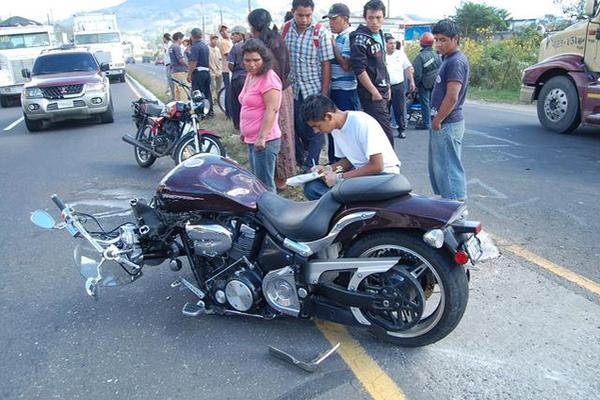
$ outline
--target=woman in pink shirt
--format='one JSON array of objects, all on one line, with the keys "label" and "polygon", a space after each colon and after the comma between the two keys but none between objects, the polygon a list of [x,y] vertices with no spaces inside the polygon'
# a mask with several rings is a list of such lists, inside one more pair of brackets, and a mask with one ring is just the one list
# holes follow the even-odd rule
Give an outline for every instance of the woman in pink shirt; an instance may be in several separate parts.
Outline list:
[{"label": "woman in pink shirt", "polygon": [[278,123],[278,115],[281,104],[282,82],[272,68],[273,56],[261,41],[257,39],[249,39],[242,48],[242,55],[244,66],[247,72],[245,83],[239,97],[241,106],[240,119],[241,140],[248,145],[249,160],[252,171],[265,185],[270,191],[275,192],[275,184],[274,179],[275,165],[281,144],[281,132]]}]

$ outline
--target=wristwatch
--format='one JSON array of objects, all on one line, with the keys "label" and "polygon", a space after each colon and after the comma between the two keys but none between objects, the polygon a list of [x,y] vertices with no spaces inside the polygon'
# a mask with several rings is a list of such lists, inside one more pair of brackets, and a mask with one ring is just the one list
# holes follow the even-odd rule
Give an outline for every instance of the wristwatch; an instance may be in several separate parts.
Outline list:
[{"label": "wristwatch", "polygon": [[343,173],[341,172],[336,174],[336,183],[340,183],[344,181]]}]

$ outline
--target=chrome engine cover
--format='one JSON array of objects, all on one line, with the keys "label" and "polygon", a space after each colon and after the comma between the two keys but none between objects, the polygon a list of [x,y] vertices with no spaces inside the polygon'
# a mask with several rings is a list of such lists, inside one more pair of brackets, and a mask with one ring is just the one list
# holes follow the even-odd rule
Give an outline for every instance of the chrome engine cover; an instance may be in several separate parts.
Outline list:
[{"label": "chrome engine cover", "polygon": [[296,317],[300,314],[300,303],[296,286],[294,270],[290,266],[269,272],[264,278],[262,283],[263,293],[267,301],[272,308],[284,314]]},{"label": "chrome engine cover", "polygon": [[223,226],[218,224],[200,224],[196,225],[186,224],[186,232],[189,238],[193,241],[196,254],[211,257],[215,257],[223,254],[231,249],[232,245],[232,240],[233,234]]},{"label": "chrome engine cover", "polygon": [[261,297],[260,293],[261,289],[261,282],[260,277],[255,271],[244,269],[235,272],[225,286],[225,294],[227,301],[231,306],[234,309],[241,312],[248,312],[258,303]]}]

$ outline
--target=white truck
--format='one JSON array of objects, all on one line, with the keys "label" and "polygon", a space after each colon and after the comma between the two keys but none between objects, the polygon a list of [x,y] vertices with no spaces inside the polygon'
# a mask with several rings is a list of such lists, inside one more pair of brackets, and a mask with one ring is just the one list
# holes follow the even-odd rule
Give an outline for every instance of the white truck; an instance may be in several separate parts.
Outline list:
[{"label": "white truck", "polygon": [[28,25],[0,26],[0,104],[3,108],[9,106],[13,98],[16,102],[20,97],[25,79],[22,75],[22,70],[27,69],[31,70],[35,60],[42,51],[52,48],[55,44],[54,31],[53,27],[48,25],[32,24]]},{"label": "white truck", "polygon": [[113,77],[123,82],[125,81],[125,59],[123,41],[117,23],[117,16],[113,13],[84,13],[73,15],[73,40],[75,45],[88,48],[96,57],[99,63],[109,63],[110,69],[106,72],[109,77]]}]

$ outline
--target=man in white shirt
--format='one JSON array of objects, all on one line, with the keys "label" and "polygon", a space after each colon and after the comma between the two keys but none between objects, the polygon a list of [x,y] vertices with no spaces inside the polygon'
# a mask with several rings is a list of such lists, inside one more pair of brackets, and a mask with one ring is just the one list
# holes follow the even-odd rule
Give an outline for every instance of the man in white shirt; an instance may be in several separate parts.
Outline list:
[{"label": "man in white shirt", "polygon": [[171,79],[171,62],[169,53],[170,47],[172,44],[171,36],[168,32],[163,35],[163,42],[164,64],[166,69],[167,83],[167,87],[166,91],[170,98],[174,98],[175,89],[174,88],[174,83]]},{"label": "man in white shirt", "polygon": [[398,174],[400,170],[400,162],[380,124],[371,116],[361,111],[342,111],[337,108],[331,99],[321,95],[313,95],[306,98],[301,109],[302,117],[316,134],[329,133],[333,135],[334,139],[335,155],[340,160],[333,164],[325,166],[316,166],[311,169],[323,174],[323,178],[307,183],[304,188],[304,193],[307,199],[312,200],[318,199],[336,184],[346,179],[362,176],[385,174]]},{"label": "man in white shirt", "polygon": [[414,83],[412,65],[408,58],[402,49],[398,49],[398,43],[394,37],[390,35],[386,35],[386,62],[390,78],[391,90],[391,102],[396,122],[398,126],[399,138],[406,138],[404,131],[406,129],[405,112],[405,97],[407,91],[412,92],[417,88]]}]

